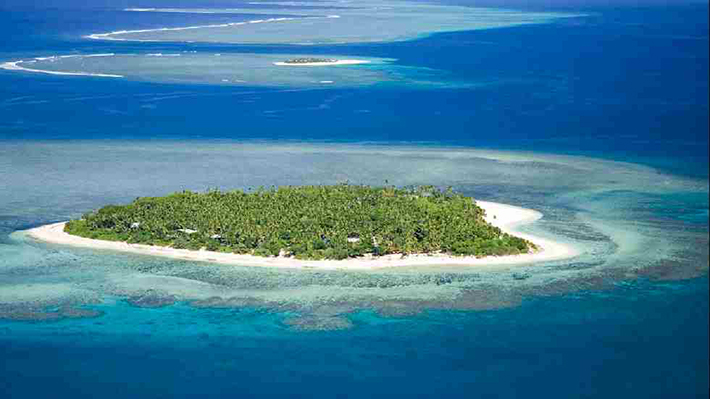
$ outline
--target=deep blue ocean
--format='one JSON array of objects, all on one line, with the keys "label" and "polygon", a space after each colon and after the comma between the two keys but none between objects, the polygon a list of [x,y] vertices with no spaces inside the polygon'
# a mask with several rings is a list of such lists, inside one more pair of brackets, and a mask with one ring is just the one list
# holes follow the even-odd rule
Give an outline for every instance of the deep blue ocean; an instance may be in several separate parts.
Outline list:
[{"label": "deep blue ocean", "polygon": [[[708,185],[708,5],[573,9],[587,15],[539,25],[440,34],[405,42],[337,46],[338,53],[397,59],[397,64],[441,70],[452,81],[476,81],[481,87],[428,89],[380,85],[363,88],[297,89],[212,86],[59,77],[0,71],[0,146],[82,142],[110,155],[113,143],[126,141],[146,146],[185,141],[191,143],[257,142],[333,144],[366,142],[375,145],[471,148],[582,156],[635,163]],[[354,327],[336,331],[294,331],[282,323],[288,312],[259,309],[195,309],[183,303],[156,309],[135,308],[122,300],[88,306],[103,313],[101,317],[44,321],[0,321],[0,398],[344,397],[547,398],[708,398],[708,280],[706,275],[687,279],[617,281],[609,287],[526,298],[516,307],[481,311],[437,310],[391,318],[363,309],[348,316]],[[80,36],[98,31],[184,25],[186,18],[211,23],[229,18],[221,15],[127,14],[116,10],[133,4],[79,4],[57,1],[50,6],[0,3],[0,62],[27,57],[80,53],[149,51],[288,52],[288,47],[87,41]],[[80,214],[89,209],[53,210],[32,194],[34,176],[25,180],[27,195],[0,203],[1,245],[13,250],[6,237],[14,231]],[[657,197],[657,219],[683,223],[673,203],[693,211],[688,229],[708,236],[707,196],[699,195],[672,199]],[[11,190],[15,165],[1,163],[0,191]],[[21,279],[28,269],[9,267],[0,271],[0,278]],[[326,54],[333,49],[315,46],[308,51]]]}]

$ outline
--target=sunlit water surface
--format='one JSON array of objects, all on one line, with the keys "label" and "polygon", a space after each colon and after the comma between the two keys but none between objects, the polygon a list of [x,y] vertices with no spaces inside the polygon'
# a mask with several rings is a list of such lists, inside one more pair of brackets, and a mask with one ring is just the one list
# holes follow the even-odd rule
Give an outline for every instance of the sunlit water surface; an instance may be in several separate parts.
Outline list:
[{"label": "sunlit water surface", "polygon": [[[0,43],[0,62],[29,61],[19,65],[57,72],[123,75],[123,79],[0,70],[0,397],[152,397],[229,396],[318,397],[435,397],[696,397],[708,394],[708,343],[707,8],[594,10],[581,13],[508,12],[397,3],[398,15],[382,13],[387,29],[366,29],[352,21],[370,16],[372,4],[193,4],[187,9],[125,11],[130,7],[158,8],[166,4],[112,4],[85,11],[84,6],[41,10],[0,6],[0,32],[14,39]],[[524,230],[575,246],[582,254],[571,260],[526,265],[482,268],[448,267],[395,269],[366,272],[314,272],[217,265],[35,243],[22,230],[72,218],[102,206],[180,190],[239,189],[288,184],[343,184],[435,184],[476,198],[538,209],[545,217]],[[318,69],[279,68],[272,64],[294,55],[372,60],[372,64]],[[346,41],[351,44],[284,46],[286,42],[315,40],[321,23],[333,32],[325,42]],[[236,25],[246,21],[332,15],[342,18],[325,18]],[[404,14],[418,21],[415,33],[395,17]],[[87,40],[86,35],[141,29],[108,37]],[[232,23],[229,27],[181,28]],[[213,39],[246,45],[207,43]]]}]

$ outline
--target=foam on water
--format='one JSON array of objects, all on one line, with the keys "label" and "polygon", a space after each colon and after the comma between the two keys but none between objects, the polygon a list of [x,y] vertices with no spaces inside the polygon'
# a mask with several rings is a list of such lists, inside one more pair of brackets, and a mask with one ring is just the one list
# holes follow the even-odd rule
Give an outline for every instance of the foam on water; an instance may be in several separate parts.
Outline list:
[{"label": "foam on water", "polygon": [[[80,72],[59,71],[43,69],[31,68],[22,65],[20,64],[31,65],[36,65],[38,61],[48,61],[52,62],[58,59],[65,59],[78,57],[80,56],[60,56],[58,57],[38,57],[34,60],[26,61],[19,61],[7,62],[0,64],[0,69],[44,74],[62,76],[83,76],[98,77],[119,78],[123,78],[123,75],[102,73]],[[90,55],[87,57],[95,57],[102,56],[104,55]]]},{"label": "foam on water", "polygon": [[[127,35],[132,35],[148,33],[165,32],[171,32],[202,29],[227,28],[249,24],[255,24],[262,23],[287,21],[297,19],[295,18],[270,18],[265,20],[258,20],[234,22],[221,24],[216,24],[192,26],[168,28],[143,29],[137,30],[121,30],[113,32],[103,33],[96,33],[85,36],[87,39],[125,41],[129,40],[144,41],[160,41],[156,39],[131,39],[124,37]],[[316,19],[321,17],[312,17]],[[301,18],[304,19],[312,19],[310,18]]]},{"label": "foam on water", "polygon": [[[125,203],[139,196],[162,195],[182,189],[202,190],[212,187],[227,189],[290,184],[327,184],[346,182],[380,185],[386,180],[397,185],[421,184],[450,185],[466,195],[540,210],[545,217],[524,230],[576,246],[583,253],[575,259],[538,264],[489,268],[446,267],[402,268],[366,272],[282,270],[198,263],[37,243],[20,233],[13,233],[8,244],[0,246],[0,316],[25,318],[33,312],[46,318],[46,306],[73,306],[104,301],[108,298],[127,298],[138,306],[165,306],[180,300],[198,307],[257,307],[297,311],[307,319],[292,322],[300,328],[322,326],[324,316],[346,315],[358,309],[375,309],[384,314],[406,314],[427,309],[483,309],[514,306],[528,297],[610,286],[624,280],[652,277],[686,278],[707,272],[708,224],[688,223],[679,216],[707,208],[708,182],[658,173],[649,167],[587,158],[432,147],[236,142],[113,142],[109,145],[93,142],[67,142],[6,142],[0,149],[0,170],[13,170],[2,177],[6,188],[0,195],[0,214],[9,216],[0,221],[4,234],[10,234],[25,215],[33,215],[31,226],[79,217],[84,212],[111,203]],[[662,194],[697,199],[666,210],[661,221],[654,198]],[[328,319],[335,327],[348,325]]]},{"label": "foam on water", "polygon": [[[237,43],[282,44],[323,44],[373,42],[407,40],[440,32],[496,28],[535,23],[544,23],[562,17],[578,16],[580,14],[522,12],[506,10],[429,4],[406,1],[389,1],[385,3],[368,1],[349,2],[326,2],[319,3],[258,3],[262,5],[282,6],[286,8],[265,9],[261,8],[197,9],[183,8],[129,8],[124,10],[130,12],[185,13],[206,14],[248,14],[293,15],[298,18],[281,18],[294,23],[247,26],[242,23],[172,29],[156,29],[145,31],[114,32],[106,34],[92,35],[91,38],[106,38],[126,40],[173,41]],[[332,8],[337,8],[337,14],[333,14]],[[271,19],[263,22],[273,22],[279,19]]]}]

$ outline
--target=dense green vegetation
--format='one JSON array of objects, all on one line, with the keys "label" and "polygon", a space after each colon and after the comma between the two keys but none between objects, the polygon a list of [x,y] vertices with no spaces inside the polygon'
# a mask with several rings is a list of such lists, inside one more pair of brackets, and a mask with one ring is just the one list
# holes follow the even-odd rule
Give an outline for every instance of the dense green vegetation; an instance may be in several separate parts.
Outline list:
[{"label": "dense green vegetation", "polygon": [[534,246],[530,242],[503,233],[483,220],[484,211],[469,198],[451,191],[442,191],[431,186],[401,189],[392,187],[376,188],[367,186],[338,185],[334,186],[306,186],[263,189],[249,193],[239,191],[198,193],[186,191],[162,197],[138,198],[131,204],[122,206],[110,205],[68,223],[65,229],[68,233],[89,238],[185,248],[265,256],[285,255],[303,259],[342,259],[370,254],[374,255],[442,252],[457,255],[487,256],[526,253]]},{"label": "dense green vegetation", "polygon": [[334,63],[338,61],[337,59],[314,58],[296,58],[294,59],[290,59],[283,62],[290,64],[316,63]]}]

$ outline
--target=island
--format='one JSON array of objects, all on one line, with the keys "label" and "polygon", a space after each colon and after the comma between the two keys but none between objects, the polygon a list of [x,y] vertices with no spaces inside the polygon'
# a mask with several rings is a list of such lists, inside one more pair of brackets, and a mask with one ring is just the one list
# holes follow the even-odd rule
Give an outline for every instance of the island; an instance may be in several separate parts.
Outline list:
[{"label": "island", "polygon": [[303,58],[296,58],[284,61],[284,63],[289,64],[297,64],[328,63],[335,63],[339,60],[335,59],[317,58],[312,58],[307,57]]},{"label": "island", "polygon": [[366,60],[346,59],[320,58],[308,57],[301,57],[299,58],[295,58],[284,61],[279,62],[275,62],[272,64],[279,66],[316,66],[339,65],[348,65],[365,64],[371,62]]},{"label": "island", "polygon": [[534,211],[500,204],[477,201],[449,189],[443,190],[430,186],[400,188],[341,184],[329,186],[291,186],[229,191],[212,190],[202,193],[183,191],[160,197],[142,197],[126,205],[109,205],[68,222],[39,227],[30,231],[30,236],[45,241],[58,243],[224,263],[265,266],[341,268],[363,269],[407,265],[499,263],[531,262],[572,256],[574,252],[566,246],[547,240],[522,234],[514,235],[506,228],[539,219],[541,215]]}]

